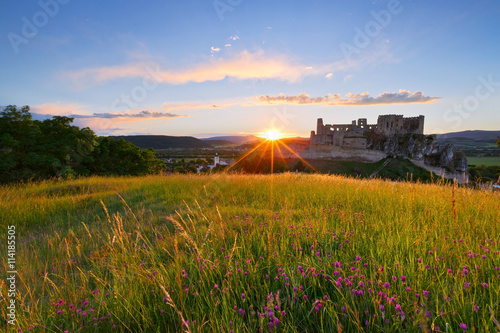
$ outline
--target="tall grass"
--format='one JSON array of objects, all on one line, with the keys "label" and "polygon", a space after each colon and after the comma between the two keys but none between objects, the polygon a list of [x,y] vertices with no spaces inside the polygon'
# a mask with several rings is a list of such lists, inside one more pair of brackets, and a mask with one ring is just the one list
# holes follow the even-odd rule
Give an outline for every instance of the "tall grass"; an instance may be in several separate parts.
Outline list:
[{"label": "tall grass", "polygon": [[[3,231],[10,225],[16,225],[17,235],[18,304],[16,329],[44,332],[232,332],[294,332],[345,331],[387,332],[436,330],[454,332],[465,330],[487,332],[499,331],[500,307],[500,211],[498,194],[444,185],[429,185],[357,179],[320,175],[281,174],[273,176],[253,175],[181,175],[132,178],[89,178],[64,182],[54,182],[2,187],[0,193],[0,220]],[[0,312],[5,316],[8,299],[0,300]],[[0,253],[7,253],[5,241],[0,244]],[[2,282],[2,295],[6,294],[6,283]],[[6,255],[0,261],[6,267]]]}]

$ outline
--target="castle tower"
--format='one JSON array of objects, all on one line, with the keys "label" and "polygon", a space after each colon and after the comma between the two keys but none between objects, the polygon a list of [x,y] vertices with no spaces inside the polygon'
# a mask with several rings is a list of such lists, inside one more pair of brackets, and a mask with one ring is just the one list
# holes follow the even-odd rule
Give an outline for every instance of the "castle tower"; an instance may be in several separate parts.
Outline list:
[{"label": "castle tower", "polygon": [[318,118],[317,121],[317,129],[316,133],[317,135],[321,135],[324,134],[323,131],[324,126],[323,124],[323,120],[322,118]]},{"label": "castle tower", "polygon": [[358,121],[358,127],[361,128],[366,128],[367,126],[367,119],[365,118],[359,118]]},{"label": "castle tower", "polygon": [[425,116],[421,115],[419,115],[419,119],[418,134],[423,134],[424,132],[424,122]]}]

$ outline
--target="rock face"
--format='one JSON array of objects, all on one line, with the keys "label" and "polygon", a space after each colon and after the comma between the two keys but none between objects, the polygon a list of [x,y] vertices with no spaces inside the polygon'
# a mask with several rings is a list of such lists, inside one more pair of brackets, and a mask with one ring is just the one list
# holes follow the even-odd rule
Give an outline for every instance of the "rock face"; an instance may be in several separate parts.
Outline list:
[{"label": "rock face", "polygon": [[386,137],[382,136],[374,136],[368,138],[368,148],[385,152],[388,156],[397,157],[404,157],[417,160],[424,160],[425,164],[432,166],[444,168],[450,172],[468,173],[468,165],[467,160],[461,151],[456,150],[454,146],[448,143],[444,146],[440,146],[433,135],[408,134],[408,135]]}]

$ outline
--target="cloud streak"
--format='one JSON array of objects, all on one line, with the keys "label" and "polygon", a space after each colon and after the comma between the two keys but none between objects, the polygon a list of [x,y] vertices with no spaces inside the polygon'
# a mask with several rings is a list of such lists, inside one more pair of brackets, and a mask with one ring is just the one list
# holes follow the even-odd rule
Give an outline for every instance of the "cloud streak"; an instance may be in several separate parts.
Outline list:
[{"label": "cloud streak", "polygon": [[281,104],[304,105],[344,106],[361,106],[378,105],[401,104],[413,104],[432,103],[441,97],[431,97],[425,96],[422,92],[418,91],[414,93],[402,89],[397,92],[390,93],[385,92],[375,97],[371,97],[367,92],[360,94],[347,93],[343,98],[340,94],[329,94],[323,97],[310,97],[308,94],[304,93],[294,96],[286,96],[283,94],[276,96],[263,96],[255,97],[256,104],[261,105],[274,105]]},{"label": "cloud streak", "polygon": [[245,51],[228,58],[212,58],[205,63],[194,65],[190,68],[182,70],[162,69],[157,64],[145,63],[137,63],[118,66],[91,68],[63,73],[62,76],[74,81],[77,85],[98,83],[125,78],[148,77],[153,79],[157,82],[178,85],[192,82],[199,83],[209,81],[220,81],[228,78],[240,80],[253,79],[275,79],[283,81],[296,82],[306,76],[324,74],[325,70],[323,66],[317,67],[306,66],[292,61],[286,55],[267,55],[262,51],[254,52]]},{"label": "cloud streak", "polygon": [[53,116],[65,116],[74,118],[74,125],[81,127],[88,127],[100,134],[108,134],[112,132],[125,130],[118,125],[125,124],[132,124],[147,121],[166,121],[166,120],[189,116],[185,115],[181,115],[169,112],[161,111],[137,110],[130,110],[120,113],[92,113],[88,112],[87,107],[76,104],[50,103],[40,105],[30,108],[35,119],[41,120],[50,118]]},{"label": "cloud streak", "polygon": [[[143,78],[153,82],[177,85],[192,83],[200,83],[210,81],[221,81],[226,79],[237,80],[248,80],[252,79],[265,80],[277,80],[295,83],[309,76],[320,76],[328,78],[333,78],[339,72],[355,71],[368,66],[373,66],[380,63],[390,63],[395,62],[391,54],[387,51],[386,46],[375,50],[361,59],[349,61],[342,59],[332,63],[324,64],[302,64],[293,57],[283,54],[270,54],[260,50],[253,52],[247,50],[225,57],[210,57],[201,63],[195,64],[183,69],[173,68],[162,68],[157,62],[138,62],[121,65],[89,68],[79,70],[62,72],[59,77],[73,81],[76,86],[85,87],[125,78]],[[221,48],[211,47],[211,55],[221,52]],[[231,46],[228,42],[225,47]]]},{"label": "cloud streak", "polygon": [[184,117],[183,115],[179,115],[166,112],[153,112],[145,110],[136,113],[94,113],[91,115],[72,114],[68,117],[79,118],[92,118],[113,119],[146,119],[169,118],[173,118]]}]

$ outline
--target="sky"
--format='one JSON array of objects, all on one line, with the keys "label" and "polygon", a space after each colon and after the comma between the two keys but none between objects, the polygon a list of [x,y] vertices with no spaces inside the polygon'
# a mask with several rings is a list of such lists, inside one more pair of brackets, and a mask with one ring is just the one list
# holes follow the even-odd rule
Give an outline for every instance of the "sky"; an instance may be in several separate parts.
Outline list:
[{"label": "sky", "polygon": [[90,128],[100,135],[131,135],[148,134],[205,137],[224,135],[261,134],[270,130],[278,131],[287,136],[308,136],[316,127],[317,118],[323,118],[324,124],[350,124],[353,119],[367,118],[369,124],[375,124],[380,114],[401,114],[407,117],[425,115],[425,134],[473,130],[500,130],[500,2],[496,0],[310,0],[206,0],[202,1],[116,0],[27,0],[4,3],[0,16],[0,105],[29,105],[34,119],[45,119],[56,115],[73,116],[75,125]]}]

